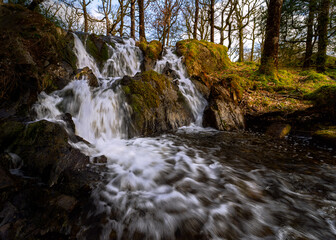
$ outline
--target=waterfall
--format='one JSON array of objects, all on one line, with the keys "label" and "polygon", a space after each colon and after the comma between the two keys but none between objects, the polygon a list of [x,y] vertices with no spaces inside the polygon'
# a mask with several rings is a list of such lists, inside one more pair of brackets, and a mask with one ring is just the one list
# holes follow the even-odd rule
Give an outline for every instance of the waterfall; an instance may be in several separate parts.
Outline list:
[{"label": "waterfall", "polygon": [[201,95],[192,82],[189,78],[185,68],[182,62],[182,57],[178,57],[177,55],[173,53],[173,48],[167,48],[165,53],[161,60],[157,62],[155,67],[155,71],[162,73],[166,66],[175,71],[178,75],[179,89],[187,100],[191,108],[193,115],[195,119],[195,124],[198,126],[202,126],[203,113],[207,103],[206,99]]},{"label": "waterfall", "polygon": [[[104,173],[105,185],[100,186],[92,193],[97,205],[98,211],[109,215],[118,207],[117,221],[110,218],[103,227],[102,239],[107,239],[111,231],[115,231],[119,237],[123,235],[123,231],[127,228],[131,232],[142,232],[147,236],[157,239],[172,236],[180,224],[187,218],[199,217],[205,219],[205,209],[196,195],[185,196],[171,185],[167,185],[167,181],[174,181],[179,185],[190,184],[198,186],[200,196],[205,195],[210,191],[206,185],[217,178],[215,171],[195,152],[193,158],[189,156],[190,149],[184,146],[176,147],[173,140],[165,137],[126,139],[128,126],[129,106],[121,99],[121,91],[116,80],[126,75],[134,75],[139,71],[142,58],[141,51],[135,45],[134,40],[124,40],[124,43],[116,43],[110,47],[110,57],[101,69],[90,55],[86,52],[85,46],[75,34],[75,47],[74,51],[77,56],[79,68],[89,66],[99,78],[100,86],[96,88],[89,87],[85,79],[72,81],[63,89],[49,94],[41,93],[34,108],[38,119],[56,120],[58,115],[68,112],[72,115],[76,128],[76,134],[89,141],[92,145],[88,146],[82,142],[70,144],[91,157],[103,155],[107,157],[106,167],[110,170]],[[197,125],[201,125],[203,109],[207,104],[188,77],[180,59],[169,48],[162,60],[157,63],[156,70],[160,72],[168,62],[179,75],[179,87],[192,109]],[[196,183],[199,178],[203,178],[204,183]],[[176,210],[180,213],[172,213]]]}]

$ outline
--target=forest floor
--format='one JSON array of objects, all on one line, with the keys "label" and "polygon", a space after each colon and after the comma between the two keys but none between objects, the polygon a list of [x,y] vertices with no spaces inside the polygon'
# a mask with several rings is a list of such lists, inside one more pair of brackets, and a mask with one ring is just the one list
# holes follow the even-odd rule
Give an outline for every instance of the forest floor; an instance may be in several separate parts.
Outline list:
[{"label": "forest floor", "polygon": [[240,104],[246,115],[260,115],[271,112],[283,112],[289,114],[295,111],[302,111],[314,106],[311,96],[320,88],[324,86],[336,86],[336,69],[329,69],[324,74],[318,73],[313,70],[302,71],[302,69],[288,68],[280,68],[277,78],[258,74],[258,65],[253,62],[248,62],[244,63],[233,63],[230,69],[222,74],[228,76],[234,74],[238,76],[238,83],[243,91],[242,97]]}]

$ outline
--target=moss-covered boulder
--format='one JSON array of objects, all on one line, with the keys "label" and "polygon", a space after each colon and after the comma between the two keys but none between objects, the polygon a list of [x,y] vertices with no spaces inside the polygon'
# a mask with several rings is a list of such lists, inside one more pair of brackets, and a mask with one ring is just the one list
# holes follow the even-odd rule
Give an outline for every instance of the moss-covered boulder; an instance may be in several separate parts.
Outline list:
[{"label": "moss-covered boulder", "polygon": [[204,111],[203,122],[203,127],[211,127],[215,128],[219,130],[236,130],[245,128],[245,122],[243,113],[238,105],[233,101],[229,91],[221,83],[214,85],[211,88],[210,96],[208,101],[208,105]]},{"label": "moss-covered boulder", "polygon": [[130,136],[140,135],[145,136],[157,134],[171,130],[175,130],[179,127],[190,124],[193,119],[190,109],[178,87],[169,81],[166,76],[159,74],[152,70],[137,74],[134,78],[126,76],[121,80],[121,85],[126,97],[127,102],[131,108],[131,120],[133,129],[130,130]]},{"label": "moss-covered boulder", "polygon": [[89,162],[89,158],[81,153],[80,151],[71,147],[68,142],[69,138],[64,128],[57,124],[43,120],[26,125],[23,129],[15,123],[13,128],[22,130],[16,134],[16,138],[10,142],[9,151],[14,153],[23,159],[23,168],[29,175],[41,177],[43,181],[47,183],[51,186],[55,184],[58,184],[64,179],[63,174],[70,171],[75,173],[81,170],[85,170],[86,166]]},{"label": "moss-covered boulder", "polygon": [[76,57],[72,51],[73,43],[73,36],[55,25],[40,14],[29,10],[19,5],[5,4],[0,5],[0,66],[0,103],[1,107],[9,108],[10,103],[18,103],[19,106],[26,105],[28,109],[31,104],[35,102],[38,92],[43,91],[52,91],[64,87],[70,80],[76,65]]},{"label": "moss-covered boulder", "polygon": [[[205,41],[191,40],[185,40],[177,42],[176,47],[177,54],[184,57],[184,62],[188,73],[192,80],[198,81],[204,85],[210,90],[212,85],[218,82],[219,77],[223,71],[227,69],[231,66],[231,62],[227,54],[227,49],[225,46]],[[206,94],[205,89],[200,85],[196,83],[196,87],[204,94]]]},{"label": "moss-covered boulder", "polygon": [[313,136],[313,140],[320,142],[329,146],[331,146],[336,147],[336,126],[331,126],[315,131],[312,136]]},{"label": "moss-covered boulder", "polygon": [[163,48],[161,42],[157,41],[158,40],[154,40],[150,42],[149,43],[145,41],[141,41],[141,42],[137,44],[143,53],[143,61],[141,67],[142,71],[148,71],[153,69],[157,60],[161,57]]},{"label": "moss-covered boulder", "polygon": [[109,58],[109,49],[107,41],[105,40],[103,36],[99,36],[95,34],[91,34],[87,36],[86,37],[85,46],[88,53],[95,59],[98,64],[99,68],[102,68],[104,64]]},{"label": "moss-covered boulder", "polygon": [[313,92],[309,94],[306,95],[305,98],[312,101],[317,109],[322,110],[324,111],[326,116],[325,117],[332,120],[336,118],[336,86],[334,85],[327,85],[319,88]]}]

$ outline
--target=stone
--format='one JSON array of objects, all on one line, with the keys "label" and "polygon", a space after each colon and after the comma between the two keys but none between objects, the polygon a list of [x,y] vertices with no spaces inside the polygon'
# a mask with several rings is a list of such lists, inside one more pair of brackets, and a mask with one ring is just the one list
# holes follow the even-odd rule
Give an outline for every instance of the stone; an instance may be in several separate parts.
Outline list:
[{"label": "stone", "polygon": [[167,131],[176,130],[182,126],[188,125],[193,121],[193,117],[190,108],[183,95],[179,90],[177,86],[169,81],[167,77],[152,70],[150,70],[132,77],[127,76],[122,79],[120,83],[125,94],[126,100],[132,110],[131,113],[131,119],[126,119],[131,122],[129,130],[129,136],[148,136],[162,133]]},{"label": "stone", "polygon": [[10,173],[6,171],[0,167],[0,190],[1,190],[14,186],[14,182],[11,178],[9,174]]},{"label": "stone", "polygon": [[71,212],[75,207],[78,202],[74,197],[65,195],[61,195],[56,199],[55,204],[59,207],[67,211],[67,212]]},{"label": "stone", "polygon": [[315,131],[312,136],[314,141],[319,142],[335,147],[336,145],[336,126],[331,126]]},{"label": "stone", "polygon": [[288,135],[290,133],[291,127],[289,124],[283,123],[274,123],[269,126],[266,131],[266,135],[276,138],[282,139]]},{"label": "stone", "polygon": [[94,74],[90,68],[86,67],[82,68],[84,69],[79,69],[75,77],[77,79],[86,79],[88,81],[88,85],[91,87],[98,87],[99,85],[97,77]]},{"label": "stone", "polygon": [[203,121],[203,127],[212,127],[219,130],[236,130],[245,128],[245,122],[243,113],[238,105],[231,99],[230,94],[224,87],[218,84],[211,87],[211,90],[208,101],[209,103],[204,112]]}]

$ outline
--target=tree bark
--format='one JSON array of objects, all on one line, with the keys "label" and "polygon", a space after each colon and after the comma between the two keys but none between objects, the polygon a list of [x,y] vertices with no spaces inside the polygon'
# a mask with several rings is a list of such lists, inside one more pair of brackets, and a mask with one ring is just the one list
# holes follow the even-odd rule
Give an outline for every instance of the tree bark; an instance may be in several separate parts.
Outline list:
[{"label": "tree bark", "polygon": [[330,0],[321,0],[318,17],[318,50],[316,62],[317,66],[317,71],[322,72],[326,71],[325,70],[325,65],[327,56],[326,55],[328,39],[327,33],[328,35],[328,28],[329,14]]},{"label": "tree bark", "polygon": [[277,70],[278,64],[278,57],[279,37],[280,25],[281,15],[281,11],[283,0],[270,0],[268,10],[268,14],[266,26],[266,35],[262,55],[261,60],[261,64],[259,68],[260,73],[272,75]]},{"label": "tree bark", "polygon": [[131,0],[131,38],[135,39],[135,0]]},{"label": "tree bark", "polygon": [[108,14],[105,14],[105,17],[106,21],[105,19],[106,25],[106,36],[108,36],[109,32],[109,21]]},{"label": "tree bark", "polygon": [[119,32],[121,38],[123,35],[124,19],[124,1],[122,0],[120,0],[120,25]]},{"label": "tree bark", "polygon": [[140,41],[144,41],[146,40],[145,31],[144,14],[144,0],[138,0],[139,14],[139,33]]},{"label": "tree bark", "polygon": [[214,19],[215,9],[214,11],[215,5],[215,0],[211,0],[211,42],[214,42]]},{"label": "tree bark", "polygon": [[86,5],[86,1],[84,0],[83,0],[82,4],[83,3],[82,7],[83,9],[84,25],[84,32],[88,32],[88,19]]},{"label": "tree bark", "polygon": [[305,69],[309,68],[311,64],[311,59],[313,51],[313,32],[314,18],[316,7],[316,0],[310,0],[309,5],[309,13],[307,21],[307,31],[306,46],[304,62],[303,67]]},{"label": "tree bark", "polygon": [[243,36],[243,28],[242,26],[238,26],[239,43],[239,57],[238,62],[244,62],[244,44],[243,39],[244,41]]},{"label": "tree bark", "polygon": [[195,12],[194,27],[193,38],[196,39],[197,39],[197,31],[198,25],[197,27],[198,23],[199,7],[199,1],[197,0],[195,0]]}]

